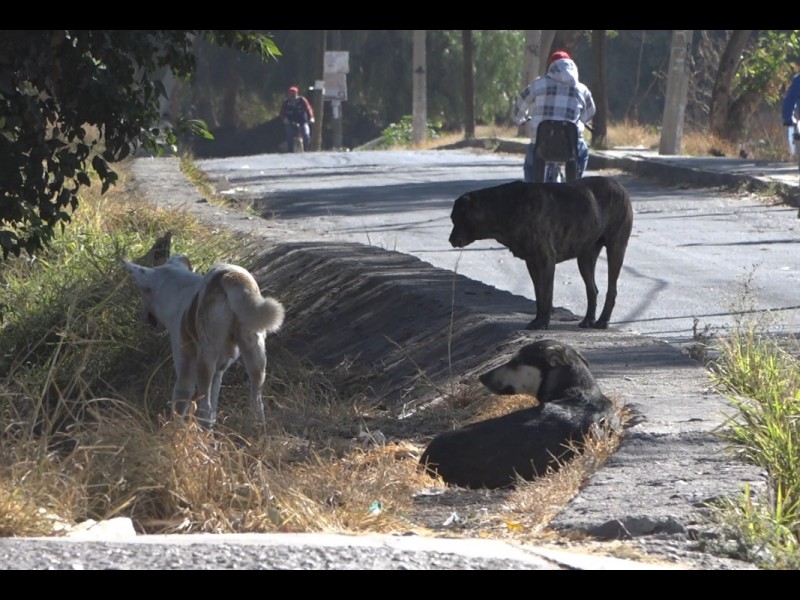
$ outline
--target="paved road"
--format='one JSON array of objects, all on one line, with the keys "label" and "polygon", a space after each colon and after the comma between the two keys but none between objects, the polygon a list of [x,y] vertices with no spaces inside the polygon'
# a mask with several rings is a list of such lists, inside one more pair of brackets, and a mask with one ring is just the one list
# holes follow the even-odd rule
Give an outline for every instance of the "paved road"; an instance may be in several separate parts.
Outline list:
[{"label": "paved road", "polygon": [[[523,262],[493,240],[479,241],[462,250],[452,249],[447,241],[451,225],[449,214],[454,199],[463,192],[520,178],[521,155],[478,153],[464,150],[443,152],[367,152],[253,156],[198,161],[199,167],[236,197],[251,199],[263,214],[277,219],[294,230],[321,238],[351,241],[413,255],[437,267],[456,272],[505,291],[533,299],[533,288]],[[800,272],[800,256],[793,249],[800,239],[800,225],[795,207],[765,204],[762,197],[736,195],[711,188],[686,188],[622,173],[617,176],[631,192],[635,214],[634,227],[623,271],[612,326],[622,331],[643,334],[677,344],[689,344],[697,333],[730,325],[742,310],[754,310],[771,317],[773,329],[787,333],[799,329],[800,309],[795,286]],[[554,303],[582,316],[586,304],[584,287],[574,260],[557,266]],[[766,170],[764,166],[727,166],[728,177]],[[700,158],[698,168],[706,174],[721,174],[722,165]],[[602,300],[606,285],[606,261],[602,253],[597,274]],[[772,168],[782,178],[793,177],[797,170],[786,164]],[[667,167],[691,173],[695,166],[664,159]],[[634,153],[620,154],[617,159],[630,161]],[[648,165],[657,164],[652,156],[646,156]],[[588,174],[608,174],[594,169]],[[603,164],[614,166],[609,158]]]}]

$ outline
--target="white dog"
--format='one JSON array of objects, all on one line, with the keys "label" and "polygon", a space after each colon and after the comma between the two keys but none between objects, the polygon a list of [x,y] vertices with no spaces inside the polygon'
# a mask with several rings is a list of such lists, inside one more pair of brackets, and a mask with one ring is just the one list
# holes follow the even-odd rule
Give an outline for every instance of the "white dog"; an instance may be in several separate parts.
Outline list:
[{"label": "white dog", "polygon": [[241,354],[250,382],[249,396],[252,407],[261,422],[265,418],[261,389],[265,380],[266,363],[265,334],[276,332],[282,325],[285,313],[284,306],[272,297],[263,297],[253,276],[246,269],[230,264],[217,264],[204,276],[193,272],[188,258],[174,254],[164,265],[151,268],[123,261],[141,291],[148,320],[169,332],[177,379],[172,396],[172,407],[181,417],[185,415],[192,401],[198,401],[197,417],[204,426],[212,427],[216,419],[218,398],[223,374]]}]

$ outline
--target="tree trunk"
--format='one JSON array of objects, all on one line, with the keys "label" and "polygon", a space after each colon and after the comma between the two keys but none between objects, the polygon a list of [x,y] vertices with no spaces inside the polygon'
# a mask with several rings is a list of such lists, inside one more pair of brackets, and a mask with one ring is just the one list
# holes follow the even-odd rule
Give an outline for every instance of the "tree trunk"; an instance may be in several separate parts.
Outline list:
[{"label": "tree trunk", "polygon": [[472,34],[472,30],[462,30],[463,59],[464,75],[464,94],[465,112],[464,135],[465,139],[475,139],[475,105],[474,72],[473,45]]},{"label": "tree trunk", "polygon": [[758,91],[752,90],[742,94],[734,100],[729,109],[728,119],[726,127],[726,139],[736,142],[742,142],[747,136],[747,130],[750,119],[757,112],[763,101],[763,94]]},{"label": "tree trunk", "polygon": [[221,117],[221,124],[223,128],[233,131],[237,126],[237,99],[239,87],[239,53],[235,49],[228,50],[226,79],[225,84]]},{"label": "tree trunk", "polygon": [[[543,62],[541,58],[541,52],[542,30],[526,30],[522,72],[521,73],[521,85],[520,90],[524,90],[540,73],[540,66]],[[524,123],[518,127],[517,137],[526,137],[528,133],[528,124]]]},{"label": "tree trunk", "polygon": [[593,125],[592,129],[591,144],[592,148],[603,149],[607,147],[608,96],[607,89],[607,61],[606,30],[592,30],[592,52],[594,60],[594,67],[595,75],[591,91],[596,105],[596,113],[592,120]]},{"label": "tree trunk", "polygon": [[687,56],[691,47],[693,30],[673,30],[664,112],[659,149],[659,155],[675,155],[681,153],[683,128],[689,77]]},{"label": "tree trunk", "polygon": [[574,57],[580,45],[580,38],[583,32],[580,30],[559,30],[554,32],[555,34],[550,52],[546,53],[548,57],[553,51],[562,50]]},{"label": "tree trunk", "polygon": [[426,139],[427,129],[426,81],[426,30],[413,30],[412,74],[413,80],[412,134],[414,145],[420,146]]},{"label": "tree trunk", "polygon": [[544,75],[548,69],[547,60],[554,50],[553,45],[557,31],[555,30],[542,30],[541,39],[541,50],[540,54],[541,58],[538,71],[539,75]]},{"label": "tree trunk", "polygon": [[741,60],[742,53],[754,30],[733,30],[723,52],[712,91],[709,112],[709,127],[711,132],[726,139],[734,139],[729,122],[729,116],[732,103],[732,83]]},{"label": "tree trunk", "polygon": [[646,36],[646,31],[641,29],[641,34],[635,79],[635,83],[631,93],[629,103],[625,115],[625,120],[630,120],[634,122],[638,122],[638,104],[637,97],[639,92],[641,80],[642,63],[645,46]]}]

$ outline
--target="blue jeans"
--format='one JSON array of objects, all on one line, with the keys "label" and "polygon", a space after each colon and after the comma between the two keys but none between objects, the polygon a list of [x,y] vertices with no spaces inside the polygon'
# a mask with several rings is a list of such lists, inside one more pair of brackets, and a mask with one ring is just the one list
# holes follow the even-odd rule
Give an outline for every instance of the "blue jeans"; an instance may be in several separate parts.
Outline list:
[{"label": "blue jeans", "polygon": [[[578,139],[577,166],[577,172],[578,178],[581,178],[588,165],[589,151],[588,146],[582,136]],[[533,164],[534,152],[534,144],[530,143],[527,148],[523,166],[524,182],[533,182],[534,178],[534,168]]]}]

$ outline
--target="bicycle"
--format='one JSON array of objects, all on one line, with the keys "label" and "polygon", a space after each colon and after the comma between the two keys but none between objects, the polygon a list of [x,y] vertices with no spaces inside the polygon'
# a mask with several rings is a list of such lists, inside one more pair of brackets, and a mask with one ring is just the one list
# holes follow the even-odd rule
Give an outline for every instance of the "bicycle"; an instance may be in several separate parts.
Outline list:
[{"label": "bicycle", "polygon": [[294,136],[293,153],[305,153],[304,136],[304,127],[307,127],[307,125],[301,123],[299,124],[294,124]]}]

